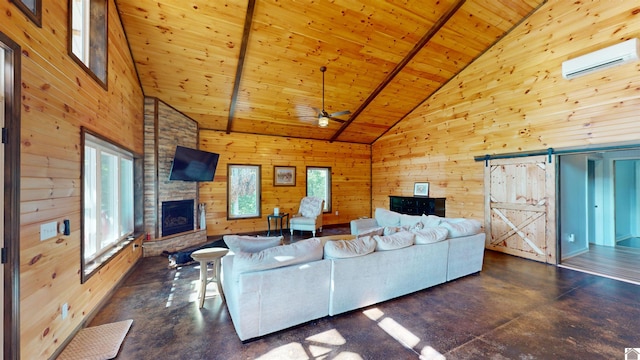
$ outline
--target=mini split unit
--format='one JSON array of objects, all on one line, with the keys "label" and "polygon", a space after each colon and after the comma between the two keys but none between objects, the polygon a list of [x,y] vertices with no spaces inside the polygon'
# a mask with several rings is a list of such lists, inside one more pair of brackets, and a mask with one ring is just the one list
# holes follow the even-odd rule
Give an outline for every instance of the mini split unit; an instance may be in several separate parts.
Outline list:
[{"label": "mini split unit", "polygon": [[639,53],[639,42],[637,38],[633,38],[624,42],[572,59],[562,62],[562,76],[567,79],[571,79],[597,71],[603,69],[630,62],[636,61],[640,58]]}]

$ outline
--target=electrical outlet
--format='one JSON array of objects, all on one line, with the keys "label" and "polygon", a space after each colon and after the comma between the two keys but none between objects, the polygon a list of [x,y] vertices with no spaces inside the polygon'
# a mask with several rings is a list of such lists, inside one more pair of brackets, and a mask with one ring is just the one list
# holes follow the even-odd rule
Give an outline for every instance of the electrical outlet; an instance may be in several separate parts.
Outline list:
[{"label": "electrical outlet", "polygon": [[64,303],[61,308],[61,316],[63,320],[68,316],[68,312],[69,308],[68,303]]},{"label": "electrical outlet", "polygon": [[337,216],[339,215],[339,211],[337,209],[335,212],[336,217]]},{"label": "electrical outlet", "polygon": [[57,222],[54,221],[49,223],[41,224],[40,233],[40,240],[43,241],[54,237],[57,236],[58,226],[57,227]]}]

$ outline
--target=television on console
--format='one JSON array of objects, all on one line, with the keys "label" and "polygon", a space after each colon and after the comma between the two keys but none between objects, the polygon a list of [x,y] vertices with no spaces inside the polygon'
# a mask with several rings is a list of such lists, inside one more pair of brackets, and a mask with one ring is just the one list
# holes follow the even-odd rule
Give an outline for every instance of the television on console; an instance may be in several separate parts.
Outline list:
[{"label": "television on console", "polygon": [[185,147],[181,146],[177,146],[171,168],[169,180],[196,181],[213,181],[219,157],[219,154]]}]

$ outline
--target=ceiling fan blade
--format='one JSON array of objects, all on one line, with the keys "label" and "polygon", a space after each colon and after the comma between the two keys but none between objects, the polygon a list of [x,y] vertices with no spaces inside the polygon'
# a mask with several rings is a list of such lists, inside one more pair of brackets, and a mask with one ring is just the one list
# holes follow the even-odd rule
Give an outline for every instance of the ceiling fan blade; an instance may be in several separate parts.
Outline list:
[{"label": "ceiling fan blade", "polygon": [[340,123],[344,123],[347,121],[342,119],[331,117],[329,117],[330,120],[335,121]]},{"label": "ceiling fan blade", "polygon": [[338,116],[351,114],[352,113],[348,110],[344,110],[344,111],[335,112],[329,115],[329,117],[333,117]]}]

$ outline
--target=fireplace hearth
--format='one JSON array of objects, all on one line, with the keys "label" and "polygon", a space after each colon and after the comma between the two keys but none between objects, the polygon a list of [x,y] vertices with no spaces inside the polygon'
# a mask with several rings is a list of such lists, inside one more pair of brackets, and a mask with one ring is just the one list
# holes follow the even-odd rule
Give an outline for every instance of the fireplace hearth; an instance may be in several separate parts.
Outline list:
[{"label": "fireplace hearth", "polygon": [[162,236],[166,236],[194,230],[194,205],[195,201],[193,199],[189,200],[167,201],[162,202]]}]

